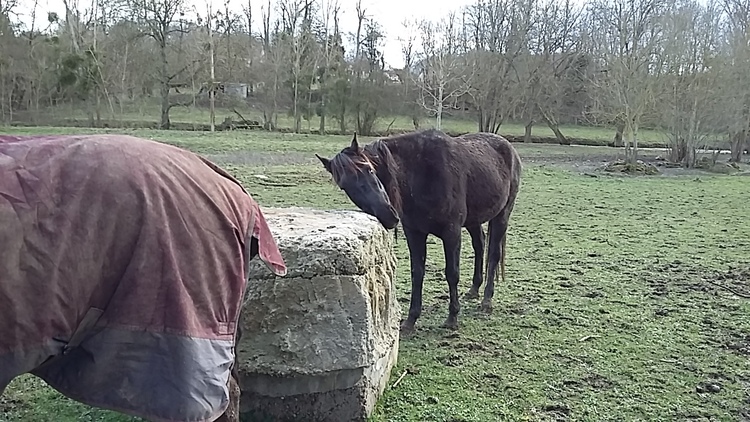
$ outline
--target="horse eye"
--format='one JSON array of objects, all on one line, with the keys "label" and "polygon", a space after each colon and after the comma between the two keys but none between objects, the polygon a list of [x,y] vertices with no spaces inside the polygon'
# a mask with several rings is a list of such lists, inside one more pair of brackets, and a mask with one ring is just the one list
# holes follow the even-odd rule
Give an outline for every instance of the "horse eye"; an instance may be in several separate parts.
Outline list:
[{"label": "horse eye", "polygon": [[369,172],[370,174],[374,174],[374,170],[373,168],[369,168]]}]

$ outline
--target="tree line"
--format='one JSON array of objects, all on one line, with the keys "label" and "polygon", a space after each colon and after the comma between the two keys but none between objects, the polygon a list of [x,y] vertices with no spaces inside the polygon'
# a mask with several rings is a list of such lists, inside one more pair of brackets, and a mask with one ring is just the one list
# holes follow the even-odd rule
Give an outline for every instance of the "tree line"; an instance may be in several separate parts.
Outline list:
[{"label": "tree line", "polygon": [[83,108],[93,121],[147,96],[160,100],[160,127],[169,129],[171,108],[196,104],[205,97],[214,101],[227,83],[242,82],[247,89],[246,103],[258,110],[264,128],[275,129],[280,115],[291,115],[296,132],[315,115],[322,133],[332,121],[342,130],[370,134],[377,119],[394,115],[409,116],[416,130],[429,119],[439,129],[445,116],[459,116],[475,120],[477,130],[497,133],[505,122],[524,122],[527,140],[535,124],[548,125],[560,143],[570,143],[560,126],[567,123],[615,126],[615,143],[624,146],[629,161],[637,156],[639,129],[658,128],[669,137],[671,160],[690,167],[696,163],[696,151],[710,141],[728,140],[734,161],[739,161],[750,136],[750,0],[589,0],[578,6],[567,0],[482,0],[450,12],[439,21],[413,20],[402,22],[408,35],[400,41],[404,67],[387,69],[383,55],[384,35],[382,27],[357,0],[354,34],[342,32],[340,0],[268,0],[257,9],[249,2],[238,11],[226,0],[215,10],[189,10],[186,0],[95,0],[87,7],[65,0],[65,15],[33,16],[31,25],[21,26],[15,0],[1,0],[0,5],[0,115],[6,123],[22,117],[24,112],[65,104]]}]

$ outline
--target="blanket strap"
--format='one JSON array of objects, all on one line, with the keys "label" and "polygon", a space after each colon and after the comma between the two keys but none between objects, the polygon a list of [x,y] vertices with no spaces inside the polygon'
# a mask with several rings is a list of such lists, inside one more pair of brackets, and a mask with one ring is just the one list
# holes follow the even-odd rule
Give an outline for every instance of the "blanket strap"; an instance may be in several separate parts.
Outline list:
[{"label": "blanket strap", "polygon": [[73,349],[79,346],[99,320],[104,312],[102,309],[92,307],[87,312],[75,330],[67,343],[63,348],[62,354],[65,355],[69,353]]},{"label": "blanket strap", "polygon": [[37,373],[52,364],[60,360],[72,350],[78,347],[85,340],[87,336],[99,320],[104,312],[102,309],[91,307],[87,312],[72,334],[70,338],[62,348],[61,353],[51,356],[33,370],[32,373]]}]

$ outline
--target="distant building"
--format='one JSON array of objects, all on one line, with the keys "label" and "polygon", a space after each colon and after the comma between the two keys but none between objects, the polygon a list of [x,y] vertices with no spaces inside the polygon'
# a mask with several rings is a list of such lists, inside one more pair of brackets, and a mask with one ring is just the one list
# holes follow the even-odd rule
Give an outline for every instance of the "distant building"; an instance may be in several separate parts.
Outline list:
[{"label": "distant building", "polygon": [[241,98],[247,98],[248,94],[248,85],[244,83],[224,83],[223,92],[228,95],[235,96]]}]

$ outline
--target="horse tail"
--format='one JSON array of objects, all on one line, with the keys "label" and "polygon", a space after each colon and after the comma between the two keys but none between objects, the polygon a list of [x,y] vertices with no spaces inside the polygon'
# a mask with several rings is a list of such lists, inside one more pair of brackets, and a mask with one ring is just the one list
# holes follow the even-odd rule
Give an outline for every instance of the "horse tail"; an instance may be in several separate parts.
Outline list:
[{"label": "horse tail", "polygon": [[501,280],[504,285],[505,283],[505,264],[506,246],[507,232],[503,235],[501,239],[501,260],[500,265],[501,269],[500,274],[501,272]]},{"label": "horse tail", "polygon": [[[505,283],[505,261],[507,237],[507,231],[511,214],[514,208],[516,198],[518,189],[514,184],[511,188],[508,199],[506,204],[499,214],[490,220],[488,226],[488,255],[487,264],[489,269],[490,262],[493,256],[497,259],[497,254],[499,254],[500,277],[503,283]],[[497,271],[496,271],[493,278],[497,277]],[[498,261],[495,261],[496,266]]]}]

